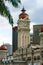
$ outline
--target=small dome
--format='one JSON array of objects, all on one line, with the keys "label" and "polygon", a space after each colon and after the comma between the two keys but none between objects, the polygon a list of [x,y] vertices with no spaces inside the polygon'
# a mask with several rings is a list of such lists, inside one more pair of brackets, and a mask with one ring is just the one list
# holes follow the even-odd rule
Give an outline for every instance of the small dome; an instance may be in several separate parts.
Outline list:
[{"label": "small dome", "polygon": [[24,7],[21,11],[23,12],[19,15],[19,19],[22,19],[20,18],[24,19],[24,18],[28,19],[28,14],[25,13],[26,9],[25,11]]},{"label": "small dome", "polygon": [[43,32],[43,26],[41,26],[41,32]]},{"label": "small dome", "polygon": [[1,45],[0,48],[0,50],[7,50],[7,47],[5,45]]},{"label": "small dome", "polygon": [[17,30],[18,28],[16,25],[14,28],[13,26],[13,30]]}]

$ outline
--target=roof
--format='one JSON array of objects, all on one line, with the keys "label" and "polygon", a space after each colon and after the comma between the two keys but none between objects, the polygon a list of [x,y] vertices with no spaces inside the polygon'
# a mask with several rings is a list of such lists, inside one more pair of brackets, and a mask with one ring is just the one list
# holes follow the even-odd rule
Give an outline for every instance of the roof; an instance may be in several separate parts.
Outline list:
[{"label": "roof", "polygon": [[0,48],[0,50],[7,50],[7,47],[5,45],[1,45]]},{"label": "roof", "polygon": [[19,19],[22,19],[20,18],[24,19],[24,18],[28,19],[28,14],[24,12],[26,11],[24,8],[24,6],[22,10],[21,9],[22,13],[19,15]]}]

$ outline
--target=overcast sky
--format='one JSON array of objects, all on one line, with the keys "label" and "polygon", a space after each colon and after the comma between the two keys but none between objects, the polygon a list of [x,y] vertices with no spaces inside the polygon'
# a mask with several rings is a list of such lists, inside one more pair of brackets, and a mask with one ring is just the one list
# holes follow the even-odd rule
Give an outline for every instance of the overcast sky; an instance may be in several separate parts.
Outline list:
[{"label": "overcast sky", "polygon": [[[21,10],[23,7],[23,5],[26,10],[26,12],[29,16],[31,22],[30,23],[30,29],[32,29],[34,24],[43,24],[43,0],[21,0],[21,5],[20,3],[18,8],[14,8],[11,4],[10,2],[6,2],[6,6],[8,6],[10,12],[13,18],[14,24],[15,27],[17,25],[17,21],[19,17],[18,17],[21,12]],[[6,19],[8,18],[2,17],[0,14],[0,45],[2,45],[4,43],[2,42],[12,44],[12,30],[11,25],[10,25],[8,20]],[[31,31],[32,33],[32,30]]]}]

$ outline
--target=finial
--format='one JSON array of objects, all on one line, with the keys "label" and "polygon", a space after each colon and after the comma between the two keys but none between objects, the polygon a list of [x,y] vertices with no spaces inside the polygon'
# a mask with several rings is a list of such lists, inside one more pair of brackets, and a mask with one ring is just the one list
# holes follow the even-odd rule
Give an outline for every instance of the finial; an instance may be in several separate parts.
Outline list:
[{"label": "finial", "polygon": [[27,11],[24,9],[24,6],[21,11],[23,12]]}]

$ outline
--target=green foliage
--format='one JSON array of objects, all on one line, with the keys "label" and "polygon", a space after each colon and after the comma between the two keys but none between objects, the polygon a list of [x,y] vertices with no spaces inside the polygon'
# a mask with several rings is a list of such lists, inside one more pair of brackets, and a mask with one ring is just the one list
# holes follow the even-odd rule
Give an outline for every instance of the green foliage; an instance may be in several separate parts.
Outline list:
[{"label": "green foliage", "polygon": [[11,1],[13,6],[18,7],[18,3],[21,3],[20,0],[9,0]]},{"label": "green foliage", "polygon": [[[9,21],[9,22],[13,27],[13,19],[9,11],[4,2],[4,1],[4,0],[1,0],[0,1],[0,14],[6,17],[8,17]],[[9,1],[11,2],[13,6],[18,7],[18,3],[21,3],[20,0],[6,0],[5,1]]]}]

